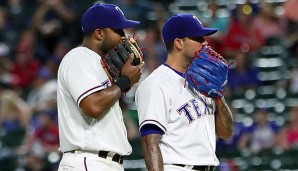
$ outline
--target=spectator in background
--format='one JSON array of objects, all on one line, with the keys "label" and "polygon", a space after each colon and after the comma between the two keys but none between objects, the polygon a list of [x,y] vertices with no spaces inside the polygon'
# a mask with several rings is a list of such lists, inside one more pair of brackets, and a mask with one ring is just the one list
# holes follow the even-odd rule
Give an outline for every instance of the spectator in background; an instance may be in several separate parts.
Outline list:
[{"label": "spectator in background", "polygon": [[58,170],[58,162],[53,159],[49,158],[49,155],[57,153],[58,156],[59,138],[59,133],[57,123],[57,111],[49,110],[40,111],[36,114],[37,116],[38,123],[33,132],[27,135],[27,139],[24,144],[26,147],[26,153],[24,167],[25,171],[54,171]]},{"label": "spectator in background", "polygon": [[16,32],[17,36],[19,36],[22,30],[25,28],[29,27],[31,23],[31,19],[33,11],[34,9],[35,11],[35,2],[31,0],[7,0],[7,5],[5,8],[7,9],[8,17],[9,20],[11,24],[11,28]]},{"label": "spectator in background", "polygon": [[297,8],[298,4],[298,0],[288,0],[283,4],[284,10],[284,17],[286,18],[287,22],[287,40],[288,46],[292,47],[294,44],[298,42],[298,12]]},{"label": "spectator in background", "polygon": [[289,80],[288,87],[289,85],[288,89],[289,87],[288,91],[293,94],[298,94],[298,66],[294,67],[291,70],[291,78]]},{"label": "spectator in background", "polygon": [[6,41],[6,43],[12,46],[14,46],[18,43],[18,39],[20,35],[24,29],[25,28],[29,27],[31,22],[31,12],[30,7],[32,7],[31,9],[34,9],[34,2],[27,2],[31,0],[27,0],[16,0],[6,0],[6,3],[3,4],[3,6],[0,6],[0,40],[2,41]]},{"label": "spectator in background", "polygon": [[278,145],[287,150],[289,150],[292,148],[298,148],[298,106],[293,106],[290,110],[290,120],[289,124],[284,127],[279,137],[278,138]]},{"label": "spectator in background", "polygon": [[291,72],[290,73],[290,79],[285,80],[285,87],[290,94],[291,95],[297,95],[298,93],[298,40],[289,50],[289,56],[285,62],[286,62],[287,66]]},{"label": "spectator in background", "polygon": [[122,10],[125,15],[125,17],[132,19],[130,20],[142,21],[137,27],[138,29],[142,29],[146,27],[148,23],[148,12],[153,10],[152,2],[149,3],[149,2],[145,0],[141,1],[135,0],[127,0],[117,1],[119,0],[112,2],[116,5]]},{"label": "spectator in background", "polygon": [[9,72],[12,66],[12,62],[10,58],[10,53],[9,55],[10,50],[9,46],[5,43],[0,42],[0,78]]},{"label": "spectator in background", "polygon": [[5,42],[6,43],[10,42],[11,44],[12,40],[11,36],[7,36],[9,35],[7,33],[11,32],[10,24],[7,18],[8,18],[7,15],[7,10],[4,8],[0,6],[0,40]]},{"label": "spectator in background", "polygon": [[40,144],[43,148],[46,153],[52,152],[53,151],[58,152],[59,142],[59,135],[58,126],[56,121],[57,117],[57,113],[56,111],[44,110],[45,111],[41,111],[36,115],[38,115],[39,125],[35,130],[33,134],[29,139],[29,151],[33,148],[36,143]]},{"label": "spectator in background", "polygon": [[208,4],[208,8],[210,12],[210,17],[206,18],[206,25],[213,28],[218,28],[218,32],[217,32],[213,35],[208,37],[207,40],[209,45],[215,49],[218,53],[223,54],[224,54],[224,52],[222,48],[222,45],[225,37],[228,31],[230,23],[230,19],[229,16],[220,16],[219,10],[220,8],[217,2],[213,0],[212,2]]},{"label": "spectator in background", "polygon": [[297,94],[298,92],[298,85],[297,87],[298,79],[298,75],[297,77],[298,69],[298,19],[298,12],[297,8],[298,4],[298,0],[288,0],[283,4],[284,10],[284,16],[287,22],[287,26],[286,35],[287,44],[286,44],[289,49],[290,54],[292,58],[287,59],[287,63],[292,67],[291,74],[291,78],[288,83],[290,93]]},{"label": "spectator in background", "polygon": [[140,41],[140,46],[145,49],[143,51],[145,60],[148,58],[156,58],[155,60],[160,64],[164,63],[166,59],[167,54],[165,45],[164,44],[161,35],[161,29],[156,26],[152,26],[145,29],[145,37],[141,40]]},{"label": "spectator in background", "polygon": [[242,135],[241,139],[242,147],[248,147],[255,155],[263,150],[264,150],[272,148],[273,146],[277,144],[277,138],[276,140],[277,135],[279,132],[279,128],[275,122],[273,121],[269,121],[268,115],[269,113],[268,109],[258,109],[255,114],[254,119],[254,124],[249,128],[248,128],[247,132]]},{"label": "spectator in background", "polygon": [[239,51],[239,49],[243,52],[254,52],[261,48],[264,43],[264,39],[262,35],[260,30],[254,25],[252,23],[254,18],[252,8],[253,7],[247,4],[243,4],[245,5],[240,5],[236,7],[236,12],[233,16],[228,32],[224,40],[223,48],[224,50],[225,57],[229,57],[235,54],[235,52]]},{"label": "spectator in background", "polygon": [[235,63],[231,65],[231,67],[228,72],[228,88],[231,92],[229,93],[238,94],[243,93],[245,90],[250,89],[255,89],[261,85],[260,81],[257,76],[259,71],[250,63],[250,57],[248,53],[243,53],[245,52],[237,51],[239,52],[235,52],[234,56],[231,58],[236,61],[235,62]]},{"label": "spectator in background", "polygon": [[169,16],[169,11],[167,11],[167,6],[163,6],[160,1],[154,4],[154,9],[153,9],[154,11],[153,16],[155,16],[151,18],[151,25],[155,25],[155,26],[160,29],[158,29],[159,35],[161,38],[161,34],[160,32],[164,23],[167,19]]},{"label": "spectator in background", "polygon": [[[33,25],[37,30],[40,36],[42,42],[43,42],[50,54],[53,53],[54,48],[59,40],[63,37],[67,37],[71,35],[72,31],[76,29],[73,26],[74,21],[75,17],[75,13],[73,9],[72,10],[72,5],[69,4],[67,0],[38,0],[38,7],[34,14],[33,21]],[[73,29],[68,29],[71,28]]]},{"label": "spectator in background", "polygon": [[285,34],[286,23],[278,16],[274,10],[274,4],[266,2],[262,2],[261,5],[260,11],[258,15],[255,18],[252,25],[254,25],[261,33],[265,40],[267,40],[270,38],[282,38]]},{"label": "spectator in background", "polygon": [[31,106],[33,108],[34,112],[38,112],[49,109],[55,109],[54,105],[56,105],[56,103],[52,104],[53,102],[51,101],[56,101],[57,91],[57,81],[52,74],[49,68],[45,67],[44,67],[39,70],[39,71],[37,76],[32,85],[32,89],[30,91],[28,95],[27,101]]},{"label": "spectator in background", "polygon": [[35,55],[35,50],[36,36],[32,30],[24,30],[20,39],[20,41],[15,50],[15,55],[14,64],[12,68],[11,72],[17,76],[19,82],[16,84],[24,90],[23,94],[25,97],[30,89],[31,89],[32,83],[35,79],[40,68],[41,64],[40,62]]},{"label": "spectator in background", "polygon": [[6,89],[10,89],[14,91],[15,91],[15,93],[19,95],[21,94],[16,85],[17,85],[19,81],[17,76],[11,72],[12,68],[14,64],[12,60],[11,61],[10,49],[8,45],[4,43],[0,43],[0,84],[2,88]]},{"label": "spectator in background", "polygon": [[65,54],[69,52],[72,46],[69,40],[60,40],[56,45],[54,49],[54,52],[50,55],[48,60],[47,60],[45,64],[47,68],[49,68],[52,75],[54,79],[55,78],[57,77],[58,68],[60,63],[65,55]]},{"label": "spectator in background", "polygon": [[233,136],[229,139],[223,139],[219,138],[217,139],[216,152],[219,156],[223,156],[228,153],[232,153],[236,152],[241,149],[243,149],[243,144],[240,140],[247,128],[241,121],[237,121],[237,118],[238,112],[236,108],[230,108],[232,113],[233,113],[234,127],[234,131]]},{"label": "spectator in background", "polygon": [[25,136],[26,130],[30,123],[29,122],[31,115],[31,110],[29,106],[25,102],[22,98],[13,91],[5,88],[6,89],[1,90],[0,95],[0,128],[4,129],[6,133],[1,137],[2,141],[2,145],[8,147],[13,148],[17,147],[22,144],[22,142]]},{"label": "spectator in background", "polygon": [[24,169],[24,171],[54,171],[51,169],[47,167],[49,166],[46,166],[45,157],[46,157],[44,152],[42,151],[36,150],[39,148],[35,148],[35,150],[31,152],[26,155],[26,158],[24,162],[24,167],[21,169]]}]

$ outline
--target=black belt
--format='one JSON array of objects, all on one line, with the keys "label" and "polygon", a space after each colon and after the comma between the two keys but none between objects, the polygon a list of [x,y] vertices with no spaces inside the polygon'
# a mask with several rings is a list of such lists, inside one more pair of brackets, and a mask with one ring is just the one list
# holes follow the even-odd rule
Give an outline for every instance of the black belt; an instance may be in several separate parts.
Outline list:
[{"label": "black belt", "polygon": [[[123,164],[123,159],[124,157],[119,155],[119,154],[107,151],[100,151],[96,154],[98,154],[98,158],[99,157],[107,159],[111,159],[111,160],[120,164]],[[87,152],[94,153],[96,152],[91,151],[93,152],[86,150],[70,150],[72,151],[67,151],[63,153],[75,153],[75,151]]]},{"label": "black belt", "polygon": [[177,164],[171,164],[173,165],[182,167],[189,168],[194,170],[205,171],[214,171],[215,170],[215,166],[202,166],[196,165],[191,168],[187,166],[189,165]]}]

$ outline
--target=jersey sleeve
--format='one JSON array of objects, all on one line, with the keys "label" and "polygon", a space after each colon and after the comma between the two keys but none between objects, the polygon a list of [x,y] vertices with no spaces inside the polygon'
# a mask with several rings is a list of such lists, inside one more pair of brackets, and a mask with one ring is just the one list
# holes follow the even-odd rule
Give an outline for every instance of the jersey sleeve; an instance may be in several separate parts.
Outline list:
[{"label": "jersey sleeve", "polygon": [[147,124],[151,124],[155,125],[160,128],[163,132],[166,132],[167,125],[169,117],[170,103],[170,99],[167,93],[158,85],[154,83],[143,82],[139,87],[136,93],[136,102],[139,118],[139,130],[141,130],[143,126]]},{"label": "jersey sleeve", "polygon": [[71,56],[65,63],[64,68],[62,72],[63,74],[63,78],[65,82],[66,86],[74,100],[76,100],[78,107],[82,99],[95,92],[103,89],[106,88],[107,84],[105,83],[109,82],[108,78],[105,73],[104,70],[101,65],[99,59],[101,58],[95,58],[91,56],[85,55],[87,54],[82,54],[81,56],[75,55],[77,56]]}]

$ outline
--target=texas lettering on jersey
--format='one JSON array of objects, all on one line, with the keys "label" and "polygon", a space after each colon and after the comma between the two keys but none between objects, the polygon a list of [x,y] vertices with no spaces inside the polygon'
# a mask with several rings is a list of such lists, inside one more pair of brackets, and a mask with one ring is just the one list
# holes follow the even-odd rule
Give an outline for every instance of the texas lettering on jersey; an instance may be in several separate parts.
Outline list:
[{"label": "texas lettering on jersey", "polygon": [[[192,123],[193,121],[202,117],[205,115],[210,115],[214,114],[215,110],[215,106],[214,101],[212,101],[212,105],[208,105],[206,97],[200,96],[202,97],[198,97],[198,99],[194,98],[190,100],[182,105],[176,110],[180,115],[184,114],[184,116],[186,116],[189,121],[189,123]],[[204,107],[203,107],[199,105],[204,105]],[[190,112],[193,111],[195,112]],[[198,100],[199,98],[199,102]],[[192,109],[194,110],[191,110]]]}]

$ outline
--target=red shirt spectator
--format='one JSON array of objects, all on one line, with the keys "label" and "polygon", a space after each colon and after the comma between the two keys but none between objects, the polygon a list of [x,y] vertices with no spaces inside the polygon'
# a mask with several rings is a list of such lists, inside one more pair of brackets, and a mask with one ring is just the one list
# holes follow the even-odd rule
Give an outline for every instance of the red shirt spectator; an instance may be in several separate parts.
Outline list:
[{"label": "red shirt spectator", "polygon": [[298,106],[295,106],[291,108],[290,113],[290,120],[291,118],[289,125],[285,127],[280,135],[279,136],[281,137],[278,137],[279,145],[284,148],[286,149],[290,149],[294,147],[298,147]]},{"label": "red shirt spectator", "polygon": [[57,113],[53,112],[50,112],[44,111],[38,114],[38,118],[40,126],[37,127],[33,135],[30,137],[29,138],[29,148],[35,146],[33,145],[37,143],[41,145],[43,145],[42,146],[46,152],[57,151],[59,147],[59,132],[58,127],[55,120]]},{"label": "red shirt spectator", "polygon": [[298,145],[298,106],[293,107],[290,111],[291,121],[288,128],[286,132],[287,136],[287,138],[286,136],[288,142],[291,147],[296,146]]},{"label": "red shirt spectator", "polygon": [[12,69],[12,73],[17,77],[18,81],[17,80],[17,85],[23,88],[27,88],[31,86],[31,84],[35,79],[40,68],[40,64],[38,60],[36,59],[27,59],[29,58],[25,55],[27,54],[22,54],[22,52],[18,52],[17,56],[17,60]]},{"label": "red shirt spectator", "polygon": [[253,22],[253,25],[255,25],[261,33],[265,39],[272,38],[280,38],[284,36],[285,34],[286,26],[286,22],[281,18],[275,13],[273,4],[269,3],[263,2],[261,7],[263,7],[259,9],[261,10],[259,14],[258,14]]},{"label": "red shirt spectator", "polygon": [[295,128],[290,128],[287,133],[287,138],[290,145],[294,145],[294,144],[298,143],[298,130],[293,129]]},{"label": "red shirt spectator", "polygon": [[25,30],[22,34],[20,41],[16,49],[14,66],[12,68],[12,73],[16,75],[18,79],[18,84],[16,84],[22,88],[28,88],[32,85],[31,84],[35,79],[40,68],[40,64],[39,60],[35,57],[35,49],[36,37],[35,33],[31,30]]},{"label": "red shirt spectator", "polygon": [[260,48],[264,43],[264,39],[261,33],[252,23],[253,19],[253,15],[250,13],[247,14],[243,12],[242,8],[237,9],[237,16],[238,18],[233,20],[231,23],[229,30],[224,40],[224,44],[223,45],[225,53],[226,56],[230,56],[234,54],[235,51],[239,51],[239,49],[244,52],[252,52]]}]

